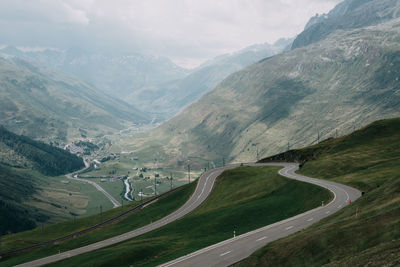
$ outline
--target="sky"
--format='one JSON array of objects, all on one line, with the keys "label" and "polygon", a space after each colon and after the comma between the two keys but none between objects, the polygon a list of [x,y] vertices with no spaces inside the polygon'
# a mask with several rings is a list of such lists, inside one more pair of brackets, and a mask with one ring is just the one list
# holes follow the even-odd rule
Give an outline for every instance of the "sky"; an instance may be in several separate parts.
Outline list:
[{"label": "sky", "polygon": [[215,56],[239,50],[250,45],[262,43],[272,43],[280,38],[293,37],[302,31],[309,18],[315,15],[329,12],[340,0],[0,0],[0,44],[27,47],[50,47],[62,49],[77,48],[92,51],[127,54],[135,52],[167,57],[180,66],[191,68]]}]

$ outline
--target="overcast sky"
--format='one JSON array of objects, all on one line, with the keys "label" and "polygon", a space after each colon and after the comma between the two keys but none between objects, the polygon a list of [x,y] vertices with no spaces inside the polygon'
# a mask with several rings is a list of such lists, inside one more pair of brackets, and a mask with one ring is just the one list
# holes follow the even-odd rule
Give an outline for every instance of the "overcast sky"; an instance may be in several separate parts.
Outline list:
[{"label": "overcast sky", "polygon": [[55,47],[63,49],[71,47],[83,48],[89,50],[105,50],[124,53],[137,52],[169,57],[177,64],[191,68],[205,60],[221,54],[235,51],[256,43],[272,43],[281,37],[292,37],[301,32],[309,18],[318,13],[326,13],[342,0],[0,0],[0,44],[33,47]]}]

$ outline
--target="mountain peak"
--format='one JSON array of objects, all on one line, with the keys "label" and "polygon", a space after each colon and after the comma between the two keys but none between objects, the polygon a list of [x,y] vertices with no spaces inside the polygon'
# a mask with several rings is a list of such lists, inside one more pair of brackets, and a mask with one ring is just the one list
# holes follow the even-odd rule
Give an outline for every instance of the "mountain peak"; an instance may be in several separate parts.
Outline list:
[{"label": "mountain peak", "polygon": [[318,14],[310,19],[302,33],[297,36],[292,45],[292,49],[300,48],[324,39],[336,30],[341,30],[352,29],[370,26],[378,24],[400,16],[400,12],[396,12],[400,7],[399,0],[347,0],[337,5],[336,7],[327,14],[319,15]]}]

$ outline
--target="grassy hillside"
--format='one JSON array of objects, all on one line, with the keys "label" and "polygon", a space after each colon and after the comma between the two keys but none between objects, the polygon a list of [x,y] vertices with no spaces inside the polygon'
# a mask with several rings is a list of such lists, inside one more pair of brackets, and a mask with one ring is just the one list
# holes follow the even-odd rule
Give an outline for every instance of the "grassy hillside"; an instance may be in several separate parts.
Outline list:
[{"label": "grassy hillside", "polygon": [[195,157],[207,160],[220,160],[224,157],[228,161],[256,161],[257,149],[261,157],[287,150],[288,144],[292,148],[306,146],[317,142],[319,136],[320,140],[337,135],[343,135],[379,119],[400,116],[400,89],[398,81],[400,74],[400,19],[395,19],[385,23],[365,28],[336,32],[320,42],[266,59],[228,77],[212,91],[178,115],[153,132],[147,144],[136,143],[136,148],[145,151],[149,147],[157,146],[172,158],[183,160],[188,157]]},{"label": "grassy hillside", "polygon": [[36,139],[56,141],[62,143],[74,139],[85,137],[93,137],[120,130],[130,124],[148,122],[148,117],[130,105],[112,98],[98,91],[76,78],[59,72],[39,67],[27,61],[14,57],[0,58],[0,123],[14,132]]},{"label": "grassy hillside", "polygon": [[[224,172],[218,179],[211,195],[202,206],[183,218],[166,226],[134,239],[115,245],[53,264],[59,266],[70,266],[76,264],[83,266],[107,266],[111,265],[126,266],[153,266],[176,258],[201,248],[232,237],[234,229],[238,235],[305,211],[320,205],[322,199],[326,201],[331,198],[331,194],[326,190],[317,186],[284,178],[277,174],[278,167],[244,167]],[[310,198],[310,194],[315,197]]]},{"label": "grassy hillside", "polygon": [[1,215],[0,224],[0,234],[25,230],[35,227],[35,222],[42,222],[50,218],[43,211],[26,204],[25,202],[33,199],[35,194],[40,190],[37,177],[34,172],[29,173],[29,170],[37,170],[43,175],[50,175],[55,176],[75,171],[84,167],[83,160],[75,155],[61,149],[39,142],[33,140],[27,137],[17,135],[7,131],[4,127],[0,126],[0,210]]},{"label": "grassy hillside", "polygon": [[305,230],[289,237],[272,243],[257,252],[238,266],[367,266],[397,266],[400,262],[400,125],[400,119],[390,119],[376,122],[347,136],[326,141],[312,147],[291,151],[262,161],[267,161],[285,158],[301,160],[304,164],[299,172],[309,176],[327,179],[354,186],[365,192],[364,196],[351,205]]},{"label": "grassy hillside", "polygon": [[21,231],[34,228],[36,226],[36,222],[41,221],[46,221],[48,217],[36,209],[22,204],[26,200],[30,198],[36,191],[37,187],[34,183],[32,177],[24,176],[12,170],[11,168],[5,167],[0,164],[0,235]]},{"label": "grassy hillside", "polygon": [[[15,167],[22,168],[26,166],[31,166],[43,174],[48,175],[56,176],[72,172],[81,169],[85,166],[82,159],[75,155],[65,150],[36,141],[24,136],[17,135],[5,129],[4,127],[0,126],[0,143],[2,148],[0,152],[2,156],[0,163]],[[24,158],[27,160],[19,165],[19,160]]]},{"label": "grassy hillside", "polygon": [[[59,242],[52,246],[48,246],[7,257],[0,262],[0,266],[13,266],[17,264],[58,253],[58,251],[65,251],[102,240],[133,230],[164,217],[178,208],[185,203],[193,192],[197,183],[193,183],[182,187],[176,191],[159,199],[158,201],[143,209],[138,210],[122,220],[106,226],[102,226],[100,230],[95,230],[80,236],[63,242]],[[43,234],[40,227],[33,230],[5,236],[3,238],[3,251],[5,252],[24,247],[44,241],[52,240],[92,226],[100,222],[101,219],[105,220],[116,216],[139,203],[134,203],[104,212],[101,216],[97,214],[89,217],[66,221],[48,226],[47,225]]]}]

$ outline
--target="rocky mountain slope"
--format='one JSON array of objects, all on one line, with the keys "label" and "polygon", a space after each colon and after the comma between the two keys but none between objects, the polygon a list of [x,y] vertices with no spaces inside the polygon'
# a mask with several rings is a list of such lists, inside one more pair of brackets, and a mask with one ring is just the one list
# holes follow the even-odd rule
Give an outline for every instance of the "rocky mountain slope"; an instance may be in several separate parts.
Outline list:
[{"label": "rocky mountain slope", "polygon": [[314,17],[307,23],[305,30],[293,41],[292,49],[303,47],[312,43],[322,40],[335,31],[340,30],[345,30],[374,25],[400,17],[400,1],[396,0],[345,0],[339,4],[331,11],[329,13]]},{"label": "rocky mountain slope", "polygon": [[[194,157],[206,160],[247,161],[256,159],[258,153],[260,157],[283,151],[290,147],[302,147],[332,136],[344,134],[378,119],[400,116],[400,89],[399,85],[400,73],[400,19],[392,19],[380,24],[352,29],[335,31],[321,41],[267,59],[229,76],[212,91],[154,132],[150,144],[160,144],[165,153],[182,159]],[[381,1],[374,1],[379,8]],[[363,5],[371,5],[372,1],[368,1]],[[397,9],[397,5],[393,5],[392,9]]]}]

